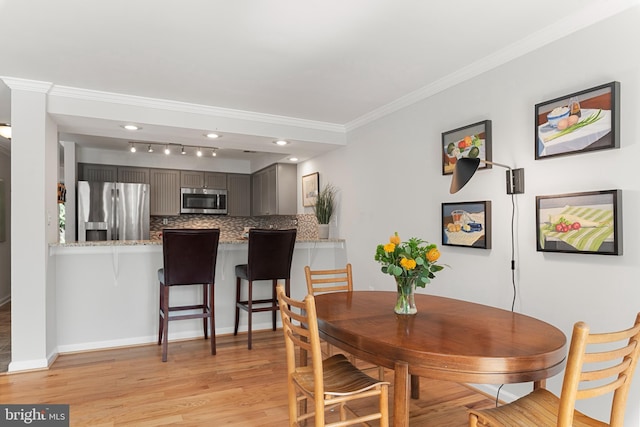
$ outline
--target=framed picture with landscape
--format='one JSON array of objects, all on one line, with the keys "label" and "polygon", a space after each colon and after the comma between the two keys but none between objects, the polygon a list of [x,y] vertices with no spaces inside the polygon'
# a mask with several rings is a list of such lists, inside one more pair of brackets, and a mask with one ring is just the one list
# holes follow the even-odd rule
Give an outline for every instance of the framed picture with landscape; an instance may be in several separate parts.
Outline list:
[{"label": "framed picture with landscape", "polygon": [[[492,161],[491,140],[491,120],[487,120],[480,122],[465,126],[442,133],[442,154],[443,158],[442,167],[442,175],[452,174],[458,159],[464,157],[478,158],[482,160]],[[479,169],[487,168],[491,168],[491,166],[481,162]]]},{"label": "framed picture with landscape", "polygon": [[536,197],[536,221],[537,251],[591,254],[622,255],[622,190],[608,190]]},{"label": "framed picture with landscape", "polygon": [[460,246],[485,249],[491,249],[491,201],[477,201],[474,202],[442,203],[442,244],[450,246]]},{"label": "framed picture with landscape", "polygon": [[304,207],[311,207],[315,205],[319,189],[319,173],[317,172],[315,173],[309,174],[302,177],[302,198]]},{"label": "framed picture with landscape", "polygon": [[540,103],[535,105],[535,160],[556,156],[573,154],[604,149],[619,148],[620,104],[620,83],[615,81],[610,83],[577,92]]}]

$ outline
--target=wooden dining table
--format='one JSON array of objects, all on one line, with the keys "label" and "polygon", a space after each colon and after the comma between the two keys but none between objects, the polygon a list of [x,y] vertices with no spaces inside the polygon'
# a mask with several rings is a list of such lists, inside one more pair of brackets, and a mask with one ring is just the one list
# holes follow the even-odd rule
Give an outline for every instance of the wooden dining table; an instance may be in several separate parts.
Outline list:
[{"label": "wooden dining table", "polygon": [[563,371],[566,354],[566,336],[561,330],[545,322],[519,313],[465,301],[417,293],[415,299],[418,313],[414,315],[399,315],[394,312],[396,292],[355,291],[319,294],[315,298],[320,338],[360,359],[394,370],[394,387],[393,426],[409,426],[409,410],[411,378],[425,377],[462,383],[476,383],[495,384],[533,382],[535,387],[543,386],[546,379]]}]

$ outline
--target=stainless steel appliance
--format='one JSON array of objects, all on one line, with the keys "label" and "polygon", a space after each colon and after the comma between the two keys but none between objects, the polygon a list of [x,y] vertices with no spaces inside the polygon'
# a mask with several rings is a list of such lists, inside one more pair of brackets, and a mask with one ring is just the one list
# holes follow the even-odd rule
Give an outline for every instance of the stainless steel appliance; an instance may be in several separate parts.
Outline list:
[{"label": "stainless steel appliance", "polygon": [[150,225],[149,196],[150,192],[148,184],[78,181],[77,211],[78,221],[78,241],[121,240],[148,240]]},{"label": "stainless steel appliance", "polygon": [[181,213],[212,214],[218,214],[223,215],[227,214],[227,190],[218,189],[196,188],[181,188]]}]

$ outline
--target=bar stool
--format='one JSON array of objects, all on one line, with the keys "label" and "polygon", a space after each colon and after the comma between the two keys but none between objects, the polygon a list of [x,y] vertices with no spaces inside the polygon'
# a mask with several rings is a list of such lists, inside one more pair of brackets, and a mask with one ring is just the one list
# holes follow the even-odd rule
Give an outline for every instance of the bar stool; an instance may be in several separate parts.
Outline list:
[{"label": "bar stool", "polygon": [[[290,296],[290,276],[293,252],[296,236],[296,229],[282,230],[250,229],[248,240],[248,263],[235,266],[236,282],[236,302],[234,335],[237,335],[239,323],[239,313],[240,309],[248,312],[248,349],[252,349],[252,313],[257,312],[272,311],[272,318],[273,330],[276,331],[276,312],[279,308],[277,299],[276,288],[278,279],[284,279],[286,294]],[[253,300],[253,281],[271,280],[272,298]],[[242,280],[248,281],[248,295],[246,300],[241,300],[241,286]]]},{"label": "bar stool", "polygon": [[[160,285],[159,334],[158,345],[162,345],[162,361],[166,362],[167,358],[168,336],[168,321],[203,318],[204,339],[208,339],[208,330],[207,319],[209,319],[211,334],[211,354],[216,355],[214,306],[214,289],[215,273],[220,229],[163,229],[163,268],[158,270],[158,277]],[[201,285],[203,289],[202,304],[170,306],[169,299],[169,291],[172,286],[183,286],[186,285]],[[197,311],[201,312],[179,315],[170,315],[171,312],[184,310]]]}]

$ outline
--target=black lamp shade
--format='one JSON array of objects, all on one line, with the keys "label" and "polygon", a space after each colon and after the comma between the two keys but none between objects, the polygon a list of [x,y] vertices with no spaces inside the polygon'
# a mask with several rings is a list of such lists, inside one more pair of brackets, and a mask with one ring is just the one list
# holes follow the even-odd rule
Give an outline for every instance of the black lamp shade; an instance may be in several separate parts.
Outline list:
[{"label": "black lamp shade", "polygon": [[462,189],[475,173],[479,166],[480,162],[480,158],[470,158],[464,157],[457,160],[453,173],[450,189],[450,193],[453,194]]}]

